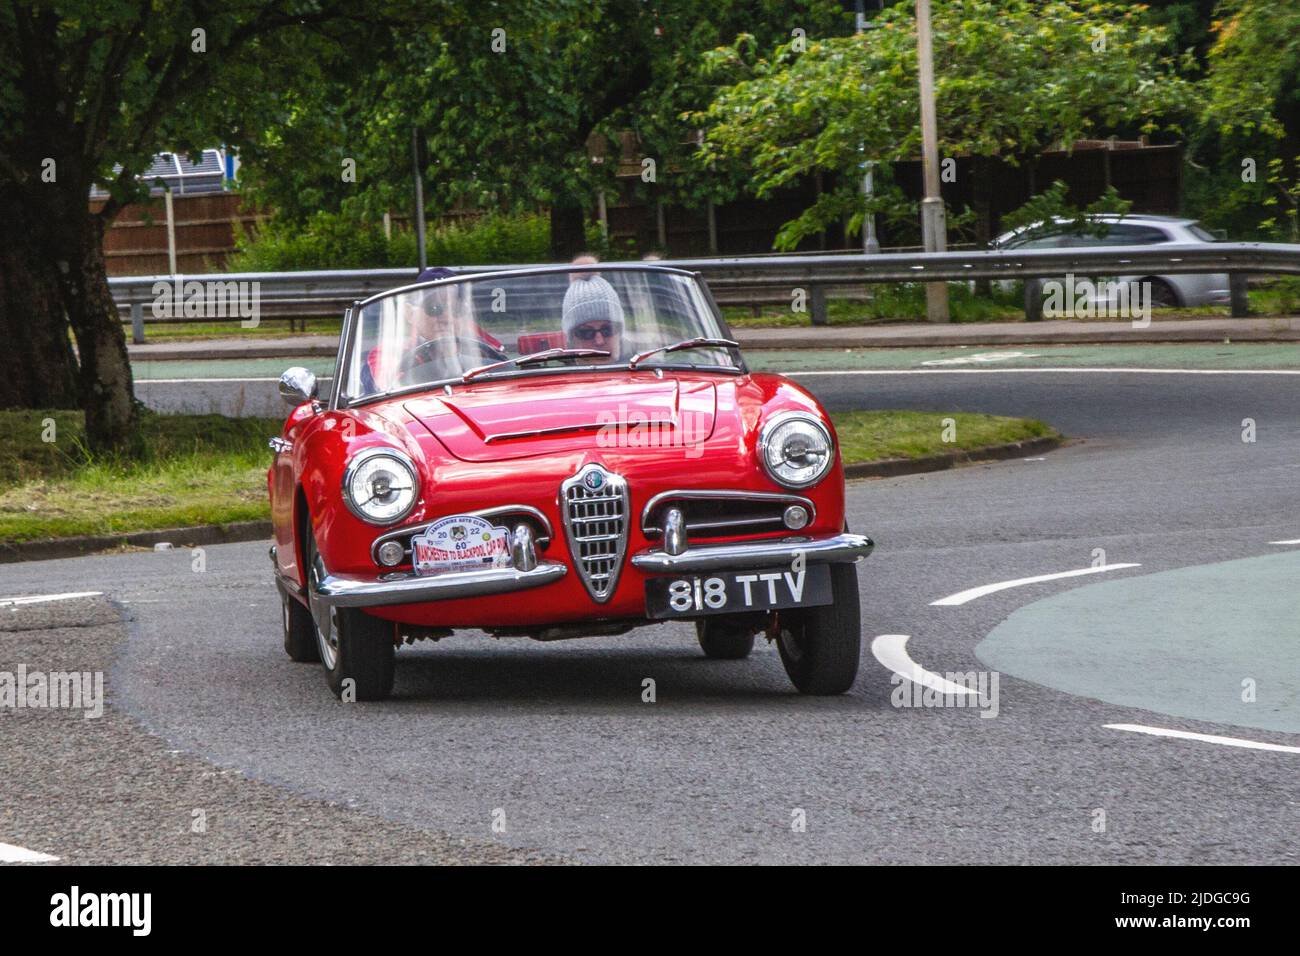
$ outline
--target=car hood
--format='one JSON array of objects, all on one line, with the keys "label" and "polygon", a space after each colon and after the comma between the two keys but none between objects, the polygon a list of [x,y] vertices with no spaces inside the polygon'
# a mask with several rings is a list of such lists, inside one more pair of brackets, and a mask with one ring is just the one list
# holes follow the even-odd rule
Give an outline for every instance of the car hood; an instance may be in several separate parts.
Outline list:
[{"label": "car hood", "polygon": [[706,441],[713,432],[718,404],[713,381],[659,376],[649,372],[519,378],[454,387],[452,394],[429,395],[407,401],[403,408],[459,459],[467,461],[501,461],[588,447],[614,446],[653,431],[657,441],[688,444]]}]

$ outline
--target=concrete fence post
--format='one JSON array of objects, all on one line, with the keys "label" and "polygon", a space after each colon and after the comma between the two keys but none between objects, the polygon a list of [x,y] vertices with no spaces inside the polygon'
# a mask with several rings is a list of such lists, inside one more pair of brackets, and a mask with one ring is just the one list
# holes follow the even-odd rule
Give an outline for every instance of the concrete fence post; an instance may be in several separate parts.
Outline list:
[{"label": "concrete fence post", "polygon": [[1248,289],[1248,278],[1246,274],[1238,273],[1229,273],[1230,297],[1230,313],[1232,317],[1245,317],[1249,316]]}]

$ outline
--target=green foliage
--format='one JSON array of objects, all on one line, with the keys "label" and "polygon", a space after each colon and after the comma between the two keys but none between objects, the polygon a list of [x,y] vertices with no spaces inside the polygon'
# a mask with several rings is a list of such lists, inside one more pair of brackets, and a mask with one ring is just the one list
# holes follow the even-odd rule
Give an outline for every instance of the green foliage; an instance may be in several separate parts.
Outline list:
[{"label": "green foliage", "polygon": [[[301,225],[289,219],[272,219],[254,234],[242,233],[237,236],[237,248],[227,267],[232,271],[285,271],[323,269],[415,267],[418,262],[416,238],[413,229],[395,230],[391,239],[386,238],[381,225],[355,219],[343,214],[320,212]],[[490,215],[467,222],[434,227],[426,236],[427,262],[437,265],[467,265],[545,262],[549,252],[549,222],[541,215]]]},{"label": "green foliage", "polygon": [[1288,165],[1280,158],[1274,158],[1269,161],[1267,172],[1267,184],[1272,188],[1270,193],[1261,204],[1274,213],[1260,224],[1262,229],[1292,243],[1300,243],[1300,155]]},{"label": "green foliage", "polygon": [[[701,69],[705,52],[748,30],[772,45],[801,28],[814,36],[849,30],[850,19],[833,0],[672,0],[651,5],[637,0],[490,0],[428,18],[417,28],[397,31],[362,58],[366,68],[323,76],[307,91],[286,99],[276,112],[279,121],[245,149],[244,179],[251,192],[282,215],[302,222],[321,209],[377,217],[385,209],[410,209],[413,199],[411,169],[412,127],[424,129],[429,163],[424,180],[429,209],[451,209],[460,204],[498,210],[589,207],[596,188],[614,189],[621,131],[633,131],[643,152],[657,161],[655,183],[634,182],[639,191],[694,205],[737,195],[740,179],[700,171],[686,163],[695,148],[680,114],[708,106],[714,85]],[[602,162],[591,162],[587,140],[595,132],[608,142]],[[356,160],[357,182],[340,183],[340,163],[345,156]]]},{"label": "green foliage", "polygon": [[1261,132],[1272,137],[1281,137],[1288,131],[1281,114],[1288,111],[1294,119],[1300,99],[1300,4],[1275,0],[1222,0],[1216,9],[1215,38],[1208,54],[1209,73],[1206,78],[1205,118],[1227,134]]},{"label": "green foliage", "polygon": [[[1090,221],[1088,217],[1103,213],[1128,214],[1133,202],[1121,198],[1114,186],[1109,186],[1098,199],[1082,208],[1072,205],[1067,199],[1068,185],[1057,179],[1048,188],[1032,197],[1024,205],[1002,217],[1002,226],[1006,231],[1041,223],[1044,227],[1040,231],[1063,231],[1084,235],[1105,235],[1105,227]],[[1056,219],[1069,220],[1064,223],[1055,223]]]},{"label": "green foliage", "polygon": [[[935,0],[933,18],[938,126],[941,154],[1019,159],[1056,142],[1065,142],[1133,122],[1150,133],[1164,117],[1168,128],[1196,103],[1195,89],[1177,70],[1182,61],[1168,54],[1168,31],[1147,22],[1144,8],[1080,0]],[[789,42],[765,57],[749,38],[709,55],[713,69],[734,82],[694,119],[708,127],[700,160],[708,167],[740,164],[752,175],[754,191],[764,197],[819,172],[834,174],[838,196],[824,199],[782,233],[784,246],[839,219],[855,202],[864,160],[895,161],[912,159],[921,152],[915,26],[910,3],[884,9],[861,36],[818,39],[800,54]]]}]

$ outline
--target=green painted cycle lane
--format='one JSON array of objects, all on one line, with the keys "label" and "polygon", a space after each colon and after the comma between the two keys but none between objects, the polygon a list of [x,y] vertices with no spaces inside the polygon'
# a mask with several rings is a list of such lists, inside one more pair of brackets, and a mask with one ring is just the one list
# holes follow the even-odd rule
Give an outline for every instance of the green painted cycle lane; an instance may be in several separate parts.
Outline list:
[{"label": "green painted cycle lane", "polygon": [[837,370],[1049,368],[1135,368],[1248,370],[1271,369],[1300,369],[1300,343],[1244,343],[1236,344],[1057,345],[979,346],[938,348],[747,351],[746,358],[752,368],[766,370]]},{"label": "green painted cycle lane", "polygon": [[1300,734],[1300,549],[1280,553],[1115,579],[1081,586],[1021,607],[991,631],[975,649],[976,657],[993,670],[1076,695],[1189,719]]},{"label": "green painted cycle lane", "polygon": [[[754,370],[786,372],[852,370],[900,370],[1078,368],[1134,368],[1249,371],[1271,369],[1300,369],[1300,343],[1246,343],[1238,344],[1183,344],[1036,346],[869,349],[751,350],[745,357]],[[136,361],[133,366],[137,380],[231,378],[277,378],[287,366],[304,365],[319,376],[332,374],[333,358],[196,359],[181,361]]]}]

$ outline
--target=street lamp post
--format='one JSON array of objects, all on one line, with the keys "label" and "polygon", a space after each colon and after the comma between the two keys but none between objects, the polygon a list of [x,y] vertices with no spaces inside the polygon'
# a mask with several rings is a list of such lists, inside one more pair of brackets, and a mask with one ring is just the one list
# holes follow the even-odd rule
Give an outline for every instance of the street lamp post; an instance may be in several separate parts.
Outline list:
[{"label": "street lamp post", "polygon": [[[924,249],[927,254],[946,250],[945,215],[940,190],[930,8],[930,0],[917,0],[916,7],[921,126],[922,130],[924,195],[921,205],[921,220]],[[927,319],[931,322],[950,322],[947,285],[941,281],[926,284]]]},{"label": "street lamp post", "polygon": [[424,138],[421,129],[414,127],[412,139],[412,156],[414,171],[415,211],[415,221],[419,268],[421,273],[427,266],[426,230],[423,185],[423,174],[426,163]]},{"label": "street lamp post", "polygon": [[[876,254],[880,252],[880,246],[877,238],[875,214],[870,207],[874,197],[874,186],[873,175],[875,162],[867,159],[864,166],[862,189],[864,202],[863,247],[864,254]],[[856,0],[856,31],[859,35],[866,29],[867,21],[865,10],[865,0]]]}]

